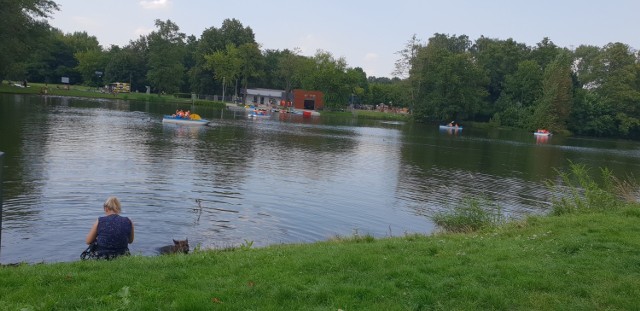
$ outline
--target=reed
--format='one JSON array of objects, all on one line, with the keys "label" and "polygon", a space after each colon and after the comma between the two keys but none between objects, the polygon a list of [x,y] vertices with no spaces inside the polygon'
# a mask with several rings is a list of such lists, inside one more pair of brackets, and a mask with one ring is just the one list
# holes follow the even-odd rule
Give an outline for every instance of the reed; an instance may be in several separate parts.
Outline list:
[{"label": "reed", "polygon": [[554,197],[552,201],[552,215],[560,215],[570,213],[576,213],[600,211],[614,209],[629,203],[637,201],[638,188],[637,183],[631,176],[626,179],[620,179],[614,176],[613,172],[606,168],[599,168],[599,174],[594,176],[591,169],[584,164],[570,163],[570,167],[569,171],[558,171],[558,179],[554,180],[548,181],[548,185],[552,190]]},{"label": "reed", "polygon": [[505,218],[501,211],[502,209],[494,203],[486,199],[470,197],[465,197],[449,211],[437,213],[432,216],[434,223],[443,229],[448,232],[471,232],[486,228],[494,227],[505,223]]}]

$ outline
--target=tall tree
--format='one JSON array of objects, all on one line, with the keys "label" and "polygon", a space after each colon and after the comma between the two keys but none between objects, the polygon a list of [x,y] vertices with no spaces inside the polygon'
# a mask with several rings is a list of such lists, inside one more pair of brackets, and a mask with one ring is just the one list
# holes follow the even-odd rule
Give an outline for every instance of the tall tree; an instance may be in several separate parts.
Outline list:
[{"label": "tall tree", "polygon": [[195,66],[189,70],[189,76],[192,90],[199,93],[212,94],[219,90],[219,83],[214,83],[213,78],[215,74],[207,64],[207,61],[204,56],[209,55],[217,51],[224,51],[229,43],[237,47],[247,43],[255,43],[255,37],[253,31],[250,27],[244,27],[241,22],[235,19],[225,19],[222,24],[221,28],[210,27],[204,30],[199,40],[194,57],[195,59]]},{"label": "tall tree", "polygon": [[227,87],[240,76],[242,70],[243,62],[239,49],[233,44],[229,43],[224,51],[216,51],[211,54],[203,56],[207,62],[206,68],[214,72],[215,73],[214,78],[222,84],[223,93],[229,94],[225,92]]},{"label": "tall tree", "polygon": [[407,42],[404,48],[396,53],[400,58],[395,63],[395,71],[391,74],[407,81],[401,85],[406,87],[407,91],[410,95],[410,110],[412,110],[416,102],[416,95],[419,91],[421,82],[420,78],[423,77],[419,74],[415,74],[422,71],[422,67],[423,63],[418,59],[418,51],[423,47],[421,42],[414,33],[411,38]]},{"label": "tall tree", "polygon": [[418,96],[420,100],[415,107],[415,117],[419,119],[434,119],[439,120],[464,119],[474,116],[480,109],[487,94],[486,87],[488,80],[485,73],[474,60],[469,52],[470,42],[466,36],[459,37],[437,34],[429,39],[427,46],[419,50],[418,59],[422,64],[420,72],[411,73],[420,75],[421,85]]},{"label": "tall tree", "polygon": [[[0,80],[10,73],[11,67],[27,57],[33,49],[34,43],[38,41],[48,33],[49,26],[45,19],[60,8],[54,1],[48,0],[0,0]],[[17,76],[22,72],[13,73]]]},{"label": "tall tree", "polygon": [[262,69],[264,65],[264,61],[263,56],[257,43],[246,43],[238,46],[239,53],[242,63],[241,69],[242,87],[247,90],[249,84],[249,80],[253,78],[259,78],[263,73]]},{"label": "tall tree", "polygon": [[571,68],[572,60],[568,52],[563,52],[558,54],[555,60],[549,64],[545,70],[543,84],[543,94],[536,106],[531,122],[532,128],[546,128],[555,131],[562,131],[567,129],[567,123],[573,103],[572,74]]},{"label": "tall tree", "polygon": [[108,58],[103,79],[104,83],[121,82],[131,82],[131,90],[137,90],[142,92],[146,91],[146,86],[151,86],[146,78],[147,74],[149,49],[146,36],[140,36],[137,40],[129,42],[129,44],[123,48],[116,46],[111,46],[107,53]]},{"label": "tall tree", "polygon": [[605,46],[601,55],[600,69],[601,85],[594,90],[601,101],[607,106],[612,108],[615,113],[614,117],[620,134],[626,136],[630,134],[640,135],[640,90],[639,86],[640,72],[640,67],[638,64],[638,55],[632,51],[628,45],[621,43],[612,43]]},{"label": "tall tree", "polygon": [[78,62],[78,64],[75,69],[81,74],[85,84],[91,86],[98,86],[103,85],[102,80],[108,59],[106,53],[97,49],[85,50],[87,51],[76,52],[74,56]]},{"label": "tall tree", "polygon": [[544,69],[551,63],[555,60],[557,55],[563,50],[557,46],[546,36],[542,41],[536,44],[536,47],[531,50],[531,59],[537,62]]},{"label": "tall tree", "polygon": [[[518,68],[518,64],[528,56],[529,50],[525,44],[515,42],[513,39],[502,40],[480,37],[475,43],[472,48],[472,53],[480,66],[487,71],[490,81],[488,86],[489,98],[489,102],[494,103],[501,94],[505,81],[507,76],[514,73]],[[489,109],[488,113],[493,115],[494,109]]]},{"label": "tall tree", "polygon": [[185,42],[186,34],[179,32],[179,27],[170,20],[165,21],[156,20],[155,24],[158,30],[154,31],[148,36],[149,55],[148,63],[149,69],[147,73],[147,79],[151,82],[152,86],[159,94],[163,92],[172,93],[177,92],[180,88],[185,69],[183,62],[185,54]]}]

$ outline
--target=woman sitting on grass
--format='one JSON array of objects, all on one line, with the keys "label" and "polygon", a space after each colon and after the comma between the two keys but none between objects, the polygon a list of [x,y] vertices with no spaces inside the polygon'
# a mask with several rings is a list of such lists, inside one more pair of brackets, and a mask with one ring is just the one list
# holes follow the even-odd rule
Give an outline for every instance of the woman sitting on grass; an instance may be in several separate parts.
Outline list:
[{"label": "woman sitting on grass", "polygon": [[121,205],[119,201],[116,197],[109,197],[105,202],[103,206],[105,216],[98,218],[91,229],[86,238],[86,243],[92,245],[91,252],[96,258],[111,259],[123,255],[129,254],[128,244],[132,243],[134,239],[134,227],[132,222],[129,218],[120,216],[121,209]]}]

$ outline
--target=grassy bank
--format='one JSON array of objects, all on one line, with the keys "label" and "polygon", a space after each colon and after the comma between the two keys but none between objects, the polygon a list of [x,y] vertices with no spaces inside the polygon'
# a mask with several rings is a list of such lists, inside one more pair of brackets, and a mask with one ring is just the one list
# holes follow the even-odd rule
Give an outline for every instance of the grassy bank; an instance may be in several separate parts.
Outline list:
[{"label": "grassy bank", "polygon": [[385,120],[390,121],[409,121],[412,117],[409,115],[394,113],[384,112],[369,110],[354,110],[352,111],[346,111],[342,112],[338,111],[323,111],[322,115],[341,117],[353,118],[364,119]]},{"label": "grassy bank", "polygon": [[112,261],[97,261],[0,267],[0,310],[67,310],[71,309],[102,310],[139,310],[143,309],[186,310],[212,309],[227,310],[457,310],[634,310],[640,303],[640,207],[631,206],[602,212],[571,214],[549,217],[531,217],[522,221],[467,234],[441,234],[430,236],[410,236],[376,239],[367,236],[301,245],[281,245],[257,249],[241,247],[231,251],[206,251],[183,255],[156,257],[133,256]]},{"label": "grassy bank", "polygon": [[93,98],[106,98],[111,99],[134,100],[158,102],[185,103],[191,103],[191,99],[183,98],[178,98],[171,95],[145,94],[147,93],[121,93],[117,94],[103,93],[94,88],[83,86],[69,86],[68,89],[65,85],[57,84],[28,83],[29,87],[26,88],[14,86],[13,84],[9,85],[5,80],[0,85],[0,93],[19,94],[44,94],[45,90],[47,95],[58,96],[67,96]]}]

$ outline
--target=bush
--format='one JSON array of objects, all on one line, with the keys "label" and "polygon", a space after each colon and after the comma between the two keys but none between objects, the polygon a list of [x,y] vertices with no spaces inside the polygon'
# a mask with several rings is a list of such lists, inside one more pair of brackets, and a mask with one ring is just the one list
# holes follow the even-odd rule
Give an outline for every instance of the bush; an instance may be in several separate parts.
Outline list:
[{"label": "bush", "polygon": [[556,197],[552,199],[552,215],[558,215],[574,213],[600,211],[613,209],[618,207],[637,200],[637,184],[631,177],[626,180],[621,180],[615,177],[610,169],[604,168],[600,168],[600,176],[601,182],[599,183],[592,177],[590,171],[585,165],[581,164],[570,163],[570,171],[566,172],[558,171],[559,177],[559,182],[549,181],[548,183]]},{"label": "bush", "polygon": [[[434,223],[448,232],[473,232],[484,228],[493,227],[503,223],[505,220],[500,207],[486,199],[471,198],[469,197],[463,199],[454,207],[452,211],[439,213],[435,214],[432,218]],[[481,205],[485,205],[484,209]]]}]

